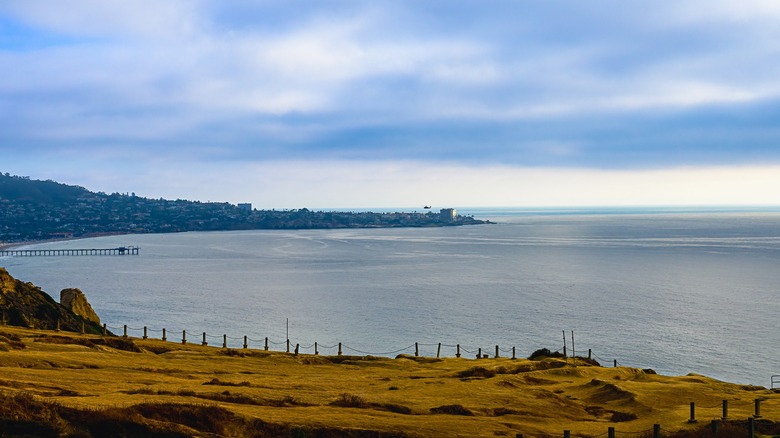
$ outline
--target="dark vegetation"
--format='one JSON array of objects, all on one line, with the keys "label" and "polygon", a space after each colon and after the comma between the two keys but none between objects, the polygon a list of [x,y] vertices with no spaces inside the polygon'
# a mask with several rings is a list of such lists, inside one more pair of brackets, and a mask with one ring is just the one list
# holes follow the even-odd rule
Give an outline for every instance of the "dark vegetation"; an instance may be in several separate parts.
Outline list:
[{"label": "dark vegetation", "polygon": [[92,192],[82,187],[66,185],[52,181],[41,181],[7,174],[0,174],[0,242],[9,242],[118,233],[156,233],[190,231],[265,229],[305,229],[444,226],[486,223],[471,217],[459,216],[454,220],[443,220],[438,213],[392,213],[313,211],[306,208],[280,211],[243,209],[230,203],[187,201],[143,198],[130,194]]},{"label": "dark vegetation", "polygon": [[102,410],[82,410],[65,407],[56,403],[41,401],[29,394],[23,393],[10,394],[0,393],[0,435],[4,437],[59,437],[64,436],[85,438],[106,436],[168,438],[199,436],[264,437],[344,437],[365,438],[406,436],[399,433],[319,427],[311,427],[273,424],[257,419],[249,419],[217,406],[167,403],[144,403],[128,407],[115,407]]},{"label": "dark vegetation", "polygon": [[350,408],[372,409],[389,411],[390,412],[407,415],[412,413],[411,409],[405,406],[387,403],[374,403],[366,401],[364,398],[353,394],[343,393],[338,399],[330,403],[331,406]]}]

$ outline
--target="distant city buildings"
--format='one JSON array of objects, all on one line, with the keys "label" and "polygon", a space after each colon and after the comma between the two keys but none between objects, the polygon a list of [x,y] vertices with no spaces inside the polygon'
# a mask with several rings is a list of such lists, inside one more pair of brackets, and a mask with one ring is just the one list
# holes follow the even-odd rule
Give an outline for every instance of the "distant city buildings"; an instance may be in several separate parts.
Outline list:
[{"label": "distant city buildings", "polygon": [[244,211],[251,212],[252,210],[252,204],[250,203],[238,203],[237,206],[239,210]]},{"label": "distant city buildings", "polygon": [[445,208],[440,210],[440,218],[442,222],[453,222],[455,219],[457,214],[455,209],[453,208]]}]

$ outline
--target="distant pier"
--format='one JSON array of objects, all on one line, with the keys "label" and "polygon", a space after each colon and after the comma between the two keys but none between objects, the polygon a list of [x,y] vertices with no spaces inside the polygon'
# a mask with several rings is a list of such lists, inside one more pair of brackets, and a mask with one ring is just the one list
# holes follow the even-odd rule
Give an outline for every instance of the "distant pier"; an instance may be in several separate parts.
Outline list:
[{"label": "distant pier", "polygon": [[22,250],[0,250],[0,256],[30,257],[43,256],[96,256],[119,255],[139,255],[139,247],[133,246],[124,246],[126,247],[108,248],[76,249],[44,249]]}]

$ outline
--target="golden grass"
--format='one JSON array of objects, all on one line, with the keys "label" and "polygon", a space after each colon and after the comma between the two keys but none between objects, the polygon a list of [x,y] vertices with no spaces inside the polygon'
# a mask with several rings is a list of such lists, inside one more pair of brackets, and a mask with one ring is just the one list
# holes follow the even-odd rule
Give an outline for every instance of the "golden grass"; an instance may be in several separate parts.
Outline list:
[{"label": "golden grass", "polygon": [[[561,436],[565,429],[578,436],[604,434],[611,425],[621,432],[649,431],[657,422],[665,432],[700,429],[721,416],[721,400],[729,400],[729,418],[745,420],[754,413],[754,399],[762,398],[761,413],[764,419],[780,420],[780,395],[764,388],[736,385],[694,375],[675,377],[657,375],[637,369],[566,365],[561,359],[526,360],[498,359],[437,359],[353,357],[324,357],[249,350],[230,350],[149,340],[102,339],[98,336],[48,332],[0,326],[0,393],[4,397],[32,397],[17,403],[50,402],[69,411],[49,416],[63,423],[127,421],[148,428],[140,429],[140,437],[155,428],[184,436],[207,432],[230,436],[315,436],[376,436],[465,436]],[[204,413],[183,415],[180,404],[188,407],[184,410],[212,409],[209,414],[232,426],[197,426],[165,416],[202,417]],[[108,419],[80,419],[75,413],[110,412]],[[688,423],[691,401],[696,403],[697,424]],[[254,434],[246,431],[253,428],[265,430]]]}]

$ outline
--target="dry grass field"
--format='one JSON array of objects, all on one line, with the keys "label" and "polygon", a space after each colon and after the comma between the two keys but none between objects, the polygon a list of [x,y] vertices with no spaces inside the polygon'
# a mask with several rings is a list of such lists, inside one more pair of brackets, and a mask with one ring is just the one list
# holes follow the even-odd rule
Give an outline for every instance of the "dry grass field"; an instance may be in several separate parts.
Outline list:
[{"label": "dry grass field", "polygon": [[[780,420],[780,395],[764,388],[730,384],[696,375],[670,377],[625,367],[614,368],[567,363],[560,359],[446,359],[403,357],[394,359],[373,357],[293,355],[287,353],[232,349],[168,342],[0,327],[0,436],[383,436],[511,437],[562,436],[565,429],[573,436],[606,436],[609,427],[614,427],[618,436],[652,436],[653,424],[660,424],[665,437],[682,430],[677,436],[708,436],[711,421],[722,416],[722,400],[728,400],[728,416],[735,424],[721,424],[721,436],[747,436],[743,422],[754,413],[755,399],[762,399],[759,425],[765,434],[780,433],[772,420]],[[689,423],[691,402],[695,402],[697,423]]]}]

